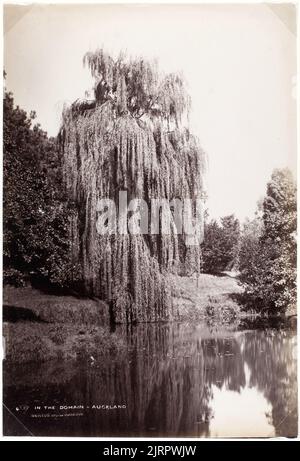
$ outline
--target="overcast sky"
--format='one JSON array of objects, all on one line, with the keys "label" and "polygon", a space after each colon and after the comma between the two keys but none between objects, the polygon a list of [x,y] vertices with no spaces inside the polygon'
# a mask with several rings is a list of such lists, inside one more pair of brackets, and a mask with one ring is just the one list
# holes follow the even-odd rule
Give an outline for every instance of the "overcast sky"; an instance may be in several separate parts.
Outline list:
[{"label": "overcast sky", "polygon": [[158,58],[161,68],[166,71],[182,71],[188,83],[192,102],[191,124],[209,158],[209,171],[207,175],[208,201],[210,216],[217,217],[233,213],[241,219],[253,216],[257,200],[263,195],[273,168],[288,166],[295,170],[296,160],[296,102],[295,98],[296,42],[293,5],[278,5],[277,9],[259,5],[246,5],[148,6],[144,5],[128,6],[50,6],[6,7],[5,18],[5,51],[4,64],[7,74],[6,87],[14,93],[16,103],[27,111],[35,110],[42,127],[51,135],[56,135],[59,129],[62,105],[84,96],[85,91],[93,86],[88,70],[83,68],[82,59],[85,52],[101,46],[114,54],[125,48],[129,54]]}]

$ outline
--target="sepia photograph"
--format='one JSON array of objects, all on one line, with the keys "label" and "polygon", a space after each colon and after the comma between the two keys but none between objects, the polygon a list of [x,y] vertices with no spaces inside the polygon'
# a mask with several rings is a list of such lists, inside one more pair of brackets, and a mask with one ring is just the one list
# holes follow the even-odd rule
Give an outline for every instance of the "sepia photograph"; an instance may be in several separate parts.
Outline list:
[{"label": "sepia photograph", "polygon": [[[217,439],[298,438],[297,321],[297,4],[288,1],[284,3],[79,3],[7,3],[3,5],[2,220],[3,229],[2,284],[2,430],[4,438],[109,438]],[[125,455],[112,444],[105,455]],[[188,454],[189,446],[184,446],[182,457]]]}]

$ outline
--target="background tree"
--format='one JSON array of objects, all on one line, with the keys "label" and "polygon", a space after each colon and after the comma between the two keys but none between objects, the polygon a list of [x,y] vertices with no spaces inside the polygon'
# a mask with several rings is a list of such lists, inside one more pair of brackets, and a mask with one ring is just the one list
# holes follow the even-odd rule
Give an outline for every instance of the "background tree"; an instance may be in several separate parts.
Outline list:
[{"label": "background tree", "polygon": [[238,268],[239,249],[240,237],[240,228],[239,221],[232,215],[221,218],[221,224],[219,224],[214,220],[205,223],[204,234],[204,240],[202,246],[203,271],[209,273],[219,273],[226,270],[233,270]]},{"label": "background tree", "polygon": [[35,117],[34,111],[28,116],[24,110],[14,106],[13,94],[5,92],[4,103],[3,147],[4,207],[3,220],[4,240],[3,248],[4,260],[4,281],[15,284],[23,284],[27,281],[42,280],[50,284],[66,285],[68,277],[68,263],[70,255],[68,227],[69,212],[62,198],[61,182],[62,178],[55,139],[49,139],[44,131],[37,125],[31,126]]},{"label": "background tree", "polygon": [[251,307],[268,313],[277,314],[289,309],[292,311],[296,303],[296,186],[291,173],[288,169],[276,169],[273,173],[267,188],[267,193],[263,201],[261,217],[249,225],[243,233],[240,258],[241,280],[245,285],[247,294],[251,302]]},{"label": "background tree", "polygon": [[239,265],[240,236],[240,224],[238,219],[232,214],[228,216],[221,218],[222,232],[222,237],[221,242],[223,250],[223,263],[225,267],[225,270],[237,270]]},{"label": "background tree", "polygon": [[263,228],[262,217],[257,214],[256,218],[252,220],[246,219],[241,234],[241,240],[239,258],[239,270],[243,273],[249,269],[249,273],[255,265],[259,254],[260,248],[260,239],[262,235]]}]

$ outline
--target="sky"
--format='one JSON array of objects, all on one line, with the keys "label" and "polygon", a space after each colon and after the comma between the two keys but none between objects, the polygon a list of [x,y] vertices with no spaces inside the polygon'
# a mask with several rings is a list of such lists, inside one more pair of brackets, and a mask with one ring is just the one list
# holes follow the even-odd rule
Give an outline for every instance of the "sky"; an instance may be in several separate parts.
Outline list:
[{"label": "sky", "polygon": [[215,218],[233,213],[241,220],[254,216],[257,202],[264,195],[267,183],[274,168],[290,167],[295,172],[297,143],[296,134],[296,99],[295,95],[296,57],[295,10],[292,5],[244,5],[46,5],[6,6],[4,13],[4,67],[7,73],[6,88],[14,93],[15,103],[27,111],[36,110],[37,120],[49,135],[56,135],[60,127],[62,106],[85,96],[85,91],[91,89],[93,83],[88,70],[83,67],[83,55],[100,47],[116,56],[123,49],[130,55],[157,58],[162,72],[178,71],[184,74],[192,100],[191,129],[199,138],[208,158],[208,171],[206,176],[209,216]]}]

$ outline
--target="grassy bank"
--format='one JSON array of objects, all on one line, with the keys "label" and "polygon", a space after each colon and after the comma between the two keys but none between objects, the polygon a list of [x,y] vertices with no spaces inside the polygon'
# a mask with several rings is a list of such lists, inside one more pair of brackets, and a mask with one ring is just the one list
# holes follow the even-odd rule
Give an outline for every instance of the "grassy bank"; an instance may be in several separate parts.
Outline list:
[{"label": "grassy bank", "polygon": [[174,297],[173,300],[175,315],[179,320],[195,320],[205,318],[213,318],[217,320],[229,320],[235,317],[242,315],[241,307],[237,300],[239,296],[243,293],[243,288],[238,284],[237,279],[225,274],[220,276],[208,274],[201,274],[198,279],[191,277],[183,277],[173,276],[172,280]]},{"label": "grassy bank", "polygon": [[70,360],[77,359],[83,359],[91,361],[100,355],[111,353],[117,353],[118,349],[122,347],[120,340],[115,334],[111,334],[108,329],[98,326],[95,327],[77,324],[70,324],[64,325],[56,323],[48,324],[27,321],[16,323],[7,323],[3,326],[5,341],[5,359],[12,362],[48,361],[54,359]]},{"label": "grassy bank", "polygon": [[[4,331],[6,360],[13,362],[48,361],[52,359],[73,360],[82,358],[93,361],[93,357],[105,354],[119,353],[124,347],[123,340],[115,333],[111,333],[109,322],[109,313],[107,304],[99,300],[79,298],[71,296],[53,296],[28,287],[24,288],[4,287]],[[173,320],[178,321],[199,321],[208,319],[212,322],[233,324],[235,319],[239,319],[246,316],[239,301],[244,289],[239,285],[236,278],[226,274],[219,276],[207,274],[201,274],[199,278],[188,277],[170,276],[173,296]]]},{"label": "grassy bank", "polygon": [[15,362],[46,361],[54,359],[70,360],[84,358],[89,361],[96,355],[117,352],[122,346],[119,338],[109,330],[109,317],[108,306],[103,302],[99,300],[83,299],[70,296],[57,296],[49,295],[29,287],[23,288],[17,288],[4,286],[3,313],[4,353],[6,361]]},{"label": "grassy bank", "polygon": [[58,296],[45,293],[39,290],[28,287],[17,288],[10,286],[5,286],[3,292],[4,319],[12,322],[22,320],[37,321],[51,323],[98,325],[107,325],[109,321],[108,305],[100,300],[70,296]]}]

